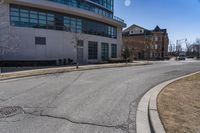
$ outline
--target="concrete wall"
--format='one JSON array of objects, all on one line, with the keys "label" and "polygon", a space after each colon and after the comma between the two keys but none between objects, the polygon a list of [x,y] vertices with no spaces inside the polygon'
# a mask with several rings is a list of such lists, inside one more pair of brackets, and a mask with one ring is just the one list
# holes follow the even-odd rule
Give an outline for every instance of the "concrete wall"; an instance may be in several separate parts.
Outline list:
[{"label": "concrete wall", "polygon": [[[76,62],[76,50],[74,41],[75,33],[60,31],[41,29],[28,28],[20,27],[11,27],[11,31],[12,30],[17,34],[18,38],[15,43],[18,43],[18,46],[15,51],[11,51],[3,55],[3,60],[49,60],[68,59],[68,58],[72,59]],[[92,62],[101,62],[101,44],[102,42],[109,43],[110,47],[109,57],[111,57],[111,44],[118,44],[118,57],[120,57],[121,53],[121,44],[119,40],[110,38],[91,35],[82,34],[79,38],[80,40],[84,40],[84,61],[85,63]],[[88,41],[93,41],[98,42],[98,60],[88,60]],[[36,35],[38,37],[46,37],[46,45],[35,45],[35,39]]]}]

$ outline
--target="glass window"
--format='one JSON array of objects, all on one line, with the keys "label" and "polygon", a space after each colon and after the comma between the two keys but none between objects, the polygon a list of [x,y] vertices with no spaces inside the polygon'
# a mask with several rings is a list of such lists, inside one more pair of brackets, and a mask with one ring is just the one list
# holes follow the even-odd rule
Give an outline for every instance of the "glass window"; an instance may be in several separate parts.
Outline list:
[{"label": "glass window", "polygon": [[112,44],[111,48],[112,46],[112,50],[111,57],[113,58],[117,58],[117,45],[116,44]]},{"label": "glass window", "polygon": [[40,12],[39,13],[39,19],[44,20],[46,20],[46,13]]},{"label": "glass window", "polygon": [[65,15],[55,12],[41,10],[22,6],[18,6],[14,5],[11,4],[10,9],[10,18],[11,22],[9,23],[13,26],[21,26],[37,28],[53,29],[58,30],[64,30],[70,32],[83,33],[108,37],[113,38],[117,38],[117,28],[103,23],[91,20],[85,18],[81,18],[74,16],[69,15]]},{"label": "glass window", "polygon": [[81,19],[77,19],[77,32],[80,33],[82,32],[82,20]]},{"label": "glass window", "polygon": [[24,22],[28,23],[29,21],[29,19],[27,18],[20,18],[21,23],[22,22]]},{"label": "glass window", "polygon": [[20,9],[20,17],[23,17],[28,18],[29,16],[29,11],[24,9]]},{"label": "glass window", "polygon": [[19,17],[11,16],[11,21],[19,22]]},{"label": "glass window", "polygon": [[98,57],[98,43],[97,42],[93,42],[89,41],[88,44],[88,59],[96,60]]},{"label": "glass window", "polygon": [[108,60],[109,58],[109,44],[107,43],[102,43],[101,46],[101,54],[102,60]]},{"label": "glass window", "polygon": [[34,19],[38,19],[38,12],[34,11],[30,11],[30,18]]},{"label": "glass window", "polygon": [[19,12],[19,8],[13,7],[11,7],[10,10],[12,12]]},{"label": "glass window", "polygon": [[11,14],[12,16],[16,16],[19,17],[19,12],[12,11]]},{"label": "glass window", "polygon": [[[97,5],[85,0],[48,0],[51,1],[63,4],[70,6],[79,8],[93,12],[107,17],[111,17],[112,19],[113,13],[113,0],[90,0],[93,2],[101,5],[101,6]],[[102,5],[104,7],[101,7]]]},{"label": "glass window", "polygon": [[73,18],[71,18],[71,23],[70,28],[71,26],[71,32],[76,32],[76,18],[71,17]]},{"label": "glass window", "polygon": [[70,23],[71,19],[70,17],[65,16],[64,19],[64,30],[69,31],[71,31]]},{"label": "glass window", "polygon": [[47,21],[48,29],[54,29],[55,27],[54,28],[55,22],[55,15],[50,13],[48,13],[47,16]]},{"label": "glass window", "polygon": [[34,11],[30,11],[30,23],[31,27],[33,27],[37,25],[38,23],[38,12]]}]

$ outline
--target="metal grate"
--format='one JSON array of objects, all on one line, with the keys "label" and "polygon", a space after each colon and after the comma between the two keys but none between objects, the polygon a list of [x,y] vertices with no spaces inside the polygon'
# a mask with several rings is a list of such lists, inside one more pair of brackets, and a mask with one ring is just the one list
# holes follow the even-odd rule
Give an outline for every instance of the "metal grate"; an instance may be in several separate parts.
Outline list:
[{"label": "metal grate", "polygon": [[2,118],[6,118],[14,116],[18,114],[24,113],[23,112],[23,111],[22,107],[16,106],[10,106],[6,107],[0,108],[0,120]]}]

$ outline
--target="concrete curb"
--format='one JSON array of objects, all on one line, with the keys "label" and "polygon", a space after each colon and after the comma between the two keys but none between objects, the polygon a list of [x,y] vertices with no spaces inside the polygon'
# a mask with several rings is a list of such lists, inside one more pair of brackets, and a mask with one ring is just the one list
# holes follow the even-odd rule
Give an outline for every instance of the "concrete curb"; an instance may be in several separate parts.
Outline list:
[{"label": "concrete curb", "polygon": [[134,63],[124,64],[126,63],[110,64],[94,65],[80,66],[79,69],[76,69],[76,66],[70,67],[54,68],[39,69],[35,70],[30,70],[15,72],[8,73],[4,73],[0,75],[0,80],[4,80],[17,78],[21,78],[25,77],[34,76],[50,74],[61,73],[77,71],[91,70],[96,69],[112,68],[123,67],[137,66],[144,65],[150,65],[153,63],[144,62],[140,62],[138,63]]},{"label": "concrete curb", "polygon": [[160,84],[156,86],[150,90],[144,95],[140,101],[137,109],[136,120],[136,129],[137,133],[166,133],[162,123],[160,119],[160,117],[158,112],[157,103],[157,98],[161,91],[168,85],[176,81],[181,79],[195,74],[200,73],[200,71],[193,73],[183,76],[167,81]]}]

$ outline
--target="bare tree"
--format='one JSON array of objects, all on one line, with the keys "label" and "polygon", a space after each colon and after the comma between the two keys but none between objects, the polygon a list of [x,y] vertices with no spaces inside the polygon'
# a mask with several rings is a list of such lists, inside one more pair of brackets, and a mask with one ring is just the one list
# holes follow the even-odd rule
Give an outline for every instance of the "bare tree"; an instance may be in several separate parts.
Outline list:
[{"label": "bare tree", "polygon": [[127,65],[128,61],[129,59],[130,61],[131,52],[128,46],[125,46],[122,50],[122,56],[126,63]]},{"label": "bare tree", "polygon": [[197,46],[198,59],[199,57],[200,59],[200,38],[197,38],[195,43]]},{"label": "bare tree", "polygon": [[80,32],[76,32],[75,34],[74,32],[72,44],[74,45],[74,48],[76,48],[76,67],[78,70],[79,66],[79,62],[80,64],[79,59],[79,55],[78,57],[79,52],[78,54],[80,48],[83,48],[84,42],[84,40],[88,39],[82,36],[84,35]]},{"label": "bare tree", "polygon": [[188,42],[186,42],[186,52],[187,56],[191,56],[192,52],[192,43]]},{"label": "bare tree", "polygon": [[200,45],[200,38],[197,38],[196,41],[196,43]]},{"label": "bare tree", "polygon": [[170,41],[168,50],[171,57],[172,55],[173,57],[175,50],[176,52],[175,44],[171,41]]},{"label": "bare tree", "polygon": [[[8,53],[13,52],[17,49],[19,41],[19,39],[17,35],[15,34],[15,30],[13,29],[11,30],[10,22],[6,19],[7,15],[7,8],[8,7],[4,6],[5,2],[5,0],[0,0],[0,61],[3,60],[3,56]],[[3,65],[0,65],[0,74],[1,72],[1,66]]]}]

